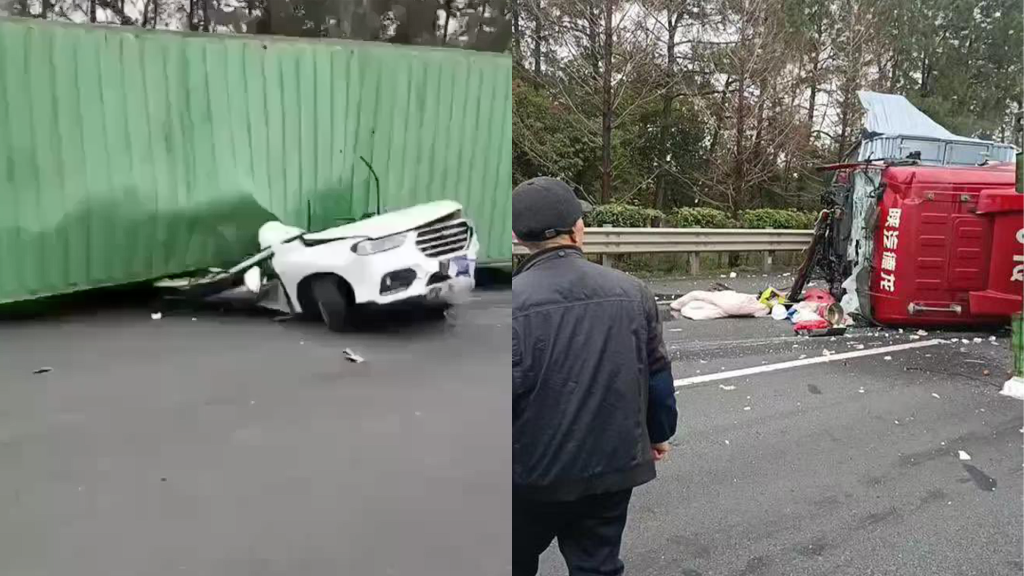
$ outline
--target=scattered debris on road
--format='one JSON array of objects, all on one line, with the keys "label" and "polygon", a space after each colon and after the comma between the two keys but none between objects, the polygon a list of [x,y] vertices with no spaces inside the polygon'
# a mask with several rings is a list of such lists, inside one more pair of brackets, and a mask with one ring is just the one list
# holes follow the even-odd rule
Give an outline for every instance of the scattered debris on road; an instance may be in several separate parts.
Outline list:
[{"label": "scattered debris on road", "polygon": [[736,386],[728,385],[720,385],[719,388],[725,391],[732,391],[736,389]]},{"label": "scattered debris on road", "polygon": [[365,362],[365,359],[348,348],[343,350],[343,354],[348,361],[355,363],[361,363]]},{"label": "scattered debris on road", "polygon": [[33,375],[37,375],[49,373],[53,371],[53,368],[49,367],[41,367],[33,371]]},{"label": "scattered debris on road", "polygon": [[971,456],[966,452],[962,450],[958,450],[958,456],[959,460],[964,461],[969,461],[971,460]]},{"label": "scattered debris on road", "polygon": [[162,318],[162,313],[158,312],[153,312],[155,313],[151,313],[151,319],[154,320],[161,320]]},{"label": "scattered debris on road", "polygon": [[936,393],[932,393],[931,396],[937,399],[941,399],[940,395],[939,395]]}]

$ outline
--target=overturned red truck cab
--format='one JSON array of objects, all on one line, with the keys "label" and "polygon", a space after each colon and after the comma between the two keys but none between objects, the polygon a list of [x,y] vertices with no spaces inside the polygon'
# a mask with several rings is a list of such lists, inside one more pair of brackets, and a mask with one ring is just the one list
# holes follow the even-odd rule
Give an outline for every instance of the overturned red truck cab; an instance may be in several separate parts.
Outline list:
[{"label": "overturned red truck cab", "polygon": [[[829,167],[836,175],[825,196],[826,214],[820,223],[816,261],[847,313],[858,314],[878,324],[913,327],[930,327],[1005,323],[1024,306],[1024,197],[1015,186],[1014,147],[955,137],[933,138],[901,135],[866,138],[858,158],[847,164]],[[879,143],[883,138],[898,138],[897,142]],[[898,157],[892,157],[892,149],[904,152]],[[871,157],[885,150],[884,158]]]},{"label": "overturned red truck cab", "polygon": [[1015,190],[1015,167],[1004,162],[975,167],[930,166],[913,164],[843,166],[832,188],[832,205],[818,262],[847,313],[857,313],[879,324],[927,327],[1003,323],[1024,307],[1024,196]]},{"label": "overturned red truck cab", "polygon": [[879,206],[878,225],[874,233],[873,272],[870,284],[871,316],[879,323],[921,326],[1006,322],[1013,313],[1021,312],[1024,278],[1024,197],[1016,192],[1014,184],[1015,171],[1012,166],[996,165],[978,168],[894,167],[883,170],[882,181],[887,184]]}]

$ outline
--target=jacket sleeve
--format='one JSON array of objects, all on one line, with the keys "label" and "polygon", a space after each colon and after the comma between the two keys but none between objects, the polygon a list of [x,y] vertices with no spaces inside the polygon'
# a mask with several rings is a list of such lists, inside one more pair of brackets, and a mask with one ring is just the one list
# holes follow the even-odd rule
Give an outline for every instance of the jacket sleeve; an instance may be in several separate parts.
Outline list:
[{"label": "jacket sleeve", "polygon": [[647,418],[648,435],[652,444],[665,442],[675,435],[678,415],[675,397],[674,380],[671,370],[671,364],[664,342],[662,328],[656,302],[652,293],[644,287],[645,314],[648,327],[648,337],[647,350],[649,374],[649,388]]}]

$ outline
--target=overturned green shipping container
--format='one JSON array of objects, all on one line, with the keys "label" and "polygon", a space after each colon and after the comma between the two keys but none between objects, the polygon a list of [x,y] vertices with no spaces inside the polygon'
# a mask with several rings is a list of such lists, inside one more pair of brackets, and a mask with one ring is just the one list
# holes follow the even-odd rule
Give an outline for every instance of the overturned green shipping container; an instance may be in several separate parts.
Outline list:
[{"label": "overturned green shipping container", "polygon": [[394,209],[436,199],[459,200],[479,226],[483,261],[511,261],[510,224],[511,154],[511,60],[505,56],[450,49],[421,49],[369,43],[143,31],[136,29],[80,26],[0,19],[0,303],[95,287],[133,282],[235,261],[255,250],[257,226],[270,219],[315,229],[367,214],[376,204],[372,175],[359,157],[367,159],[379,176],[383,208]]}]

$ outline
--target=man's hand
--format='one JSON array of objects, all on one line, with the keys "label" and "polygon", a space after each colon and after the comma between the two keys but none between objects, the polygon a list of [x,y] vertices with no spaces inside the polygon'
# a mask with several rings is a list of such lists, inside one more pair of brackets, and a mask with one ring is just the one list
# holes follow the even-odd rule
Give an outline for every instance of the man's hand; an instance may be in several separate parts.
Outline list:
[{"label": "man's hand", "polygon": [[651,445],[654,462],[658,462],[666,458],[670,450],[670,446],[668,442],[664,442],[660,443]]}]

